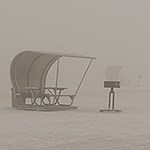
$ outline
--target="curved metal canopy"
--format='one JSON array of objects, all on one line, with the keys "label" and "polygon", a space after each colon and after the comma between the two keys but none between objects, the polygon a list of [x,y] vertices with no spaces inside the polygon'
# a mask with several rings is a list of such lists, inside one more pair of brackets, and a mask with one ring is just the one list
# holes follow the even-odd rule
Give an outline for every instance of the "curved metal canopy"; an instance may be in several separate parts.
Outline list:
[{"label": "curved metal canopy", "polygon": [[10,74],[11,80],[13,87],[13,91],[17,94],[28,94],[29,91],[24,88],[30,86],[44,87],[45,85],[46,77],[49,70],[54,63],[61,57],[71,57],[89,59],[96,59],[92,57],[90,57],[79,55],[70,54],[60,53],[50,53],[46,52],[30,51],[25,51],[20,53],[13,59],[10,69]]}]

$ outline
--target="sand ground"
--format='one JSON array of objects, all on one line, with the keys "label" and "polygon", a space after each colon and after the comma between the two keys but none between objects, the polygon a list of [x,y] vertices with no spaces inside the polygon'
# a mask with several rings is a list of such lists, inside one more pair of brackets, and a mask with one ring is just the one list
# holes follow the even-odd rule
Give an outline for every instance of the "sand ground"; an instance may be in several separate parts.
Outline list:
[{"label": "sand ground", "polygon": [[1,98],[0,107],[0,150],[68,150],[150,150],[150,91],[137,90],[130,92],[122,92],[118,90],[116,98],[116,109],[121,109],[124,111],[121,113],[101,113],[98,111],[102,108],[106,108],[107,102],[108,93],[98,94],[97,95],[91,94],[83,94],[78,96],[75,101],[75,105],[78,105],[79,109],[74,111],[49,112],[31,111],[18,110],[11,108],[10,99],[6,98]]}]

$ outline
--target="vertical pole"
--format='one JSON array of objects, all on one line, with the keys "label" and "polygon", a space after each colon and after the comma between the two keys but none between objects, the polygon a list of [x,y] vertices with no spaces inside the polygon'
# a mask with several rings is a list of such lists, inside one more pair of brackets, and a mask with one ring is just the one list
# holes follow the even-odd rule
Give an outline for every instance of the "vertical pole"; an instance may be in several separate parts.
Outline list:
[{"label": "vertical pole", "polygon": [[115,92],[113,92],[113,96],[112,105],[112,110],[114,110],[114,104],[115,96]]},{"label": "vertical pole", "polygon": [[109,100],[108,107],[110,110],[111,102],[111,90],[109,93]]},{"label": "vertical pole", "polygon": [[57,61],[57,66],[56,79],[56,83],[55,87],[57,90],[58,82],[59,70],[59,55]]},{"label": "vertical pole", "polygon": [[93,59],[91,59],[88,65],[82,78],[80,82],[78,87],[77,88],[76,92],[75,92],[74,96],[76,96],[78,92],[83,81],[86,75],[89,68],[91,64]]}]

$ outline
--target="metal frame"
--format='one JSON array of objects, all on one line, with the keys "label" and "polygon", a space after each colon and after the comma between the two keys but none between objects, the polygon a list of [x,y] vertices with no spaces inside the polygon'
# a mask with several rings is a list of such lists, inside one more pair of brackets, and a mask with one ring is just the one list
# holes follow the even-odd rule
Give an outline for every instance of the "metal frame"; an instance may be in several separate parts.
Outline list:
[{"label": "metal frame", "polygon": [[[45,105],[54,106],[58,105],[61,106],[71,106],[73,103],[73,101],[79,90],[88,71],[92,62],[95,58],[86,56],[69,54],[51,53],[36,52],[30,51],[26,51],[20,53],[16,56],[12,62],[10,70],[10,74],[12,83],[12,106],[17,108],[21,105],[26,105],[26,99],[29,98],[31,99],[31,104],[33,107],[37,105],[41,106]],[[66,88],[60,88],[58,85],[59,78],[60,58],[62,57],[69,57],[78,58],[89,59],[90,61],[84,73],[74,94],[68,94],[64,95],[63,96],[62,91],[68,89]],[[51,67],[55,62],[57,63],[56,68],[56,80],[55,87],[47,87],[45,86],[46,78],[48,72]],[[25,72],[26,76],[24,77],[25,81],[21,82],[22,76],[20,75],[24,70],[23,66],[22,68],[21,67],[22,63],[28,63],[27,66],[29,68],[25,68]],[[71,103],[65,104],[61,104],[59,100],[62,96],[63,97],[69,98],[70,102]],[[36,72],[37,71],[32,69],[37,69],[37,67],[38,67],[41,71],[40,75],[36,74],[36,78],[32,77]],[[31,80],[34,84],[36,80],[38,85],[32,85],[30,82]],[[48,102],[48,104],[47,105],[44,101],[46,98]],[[28,94],[23,94],[21,90],[22,88],[23,92],[27,93]],[[39,66],[37,66],[36,67],[36,62],[39,63]],[[23,58],[25,62],[20,61]],[[36,102],[40,99],[40,103]],[[31,71],[33,74],[30,76]],[[18,69],[22,69],[22,71]],[[25,82],[27,79],[27,83]],[[30,58],[27,57],[30,56]],[[15,67],[20,67],[18,68]]]}]

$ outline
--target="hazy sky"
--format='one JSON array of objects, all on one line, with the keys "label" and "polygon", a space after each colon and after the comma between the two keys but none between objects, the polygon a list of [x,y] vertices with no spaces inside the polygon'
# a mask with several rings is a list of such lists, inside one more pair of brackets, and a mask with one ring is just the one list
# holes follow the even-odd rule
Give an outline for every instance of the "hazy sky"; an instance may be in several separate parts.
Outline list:
[{"label": "hazy sky", "polygon": [[119,64],[136,66],[139,68],[139,72],[144,75],[146,81],[150,75],[150,64],[150,0],[0,0],[0,47],[1,51],[0,60],[0,68],[1,76],[0,81],[1,85],[0,90],[9,90],[10,86],[9,69],[11,61],[13,58],[19,51],[28,49],[37,50],[44,50],[76,53],[90,55],[96,57],[97,59],[94,64],[90,74],[91,78],[94,72],[93,81],[93,85],[96,80],[103,79],[105,67],[110,64]]}]

